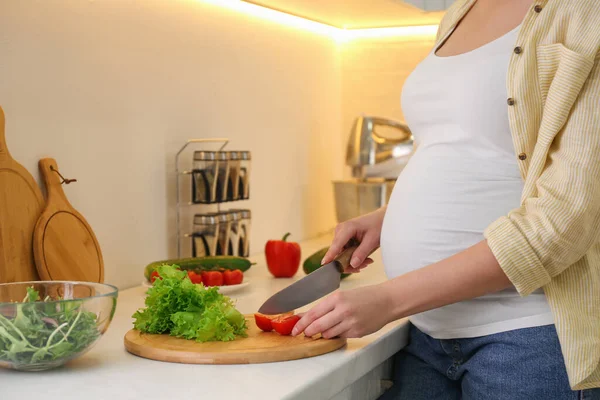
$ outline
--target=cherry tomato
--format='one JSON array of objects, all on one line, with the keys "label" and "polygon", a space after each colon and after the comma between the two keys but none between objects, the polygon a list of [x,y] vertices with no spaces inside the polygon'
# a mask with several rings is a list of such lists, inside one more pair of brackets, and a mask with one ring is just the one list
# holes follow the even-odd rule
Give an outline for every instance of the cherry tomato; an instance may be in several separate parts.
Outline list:
[{"label": "cherry tomato", "polygon": [[221,272],[217,271],[202,271],[201,276],[202,280],[205,286],[222,286],[223,284],[223,275]]},{"label": "cherry tomato", "polygon": [[296,324],[301,318],[297,315],[291,315],[287,316],[283,315],[276,318],[271,321],[273,329],[277,332],[282,335],[290,335],[293,329]]},{"label": "cherry tomato", "polygon": [[160,276],[158,272],[157,271],[153,271],[151,274],[150,279],[152,284],[153,282],[154,284],[154,282],[158,277],[160,280]]},{"label": "cherry tomato", "polygon": [[232,285],[241,284],[243,280],[243,273],[241,270],[237,269],[235,270],[225,270],[223,274],[224,278],[224,281],[225,285]]},{"label": "cherry tomato", "polygon": [[188,276],[191,282],[195,284],[199,284],[203,283],[203,281],[202,276],[193,271],[188,271]]}]

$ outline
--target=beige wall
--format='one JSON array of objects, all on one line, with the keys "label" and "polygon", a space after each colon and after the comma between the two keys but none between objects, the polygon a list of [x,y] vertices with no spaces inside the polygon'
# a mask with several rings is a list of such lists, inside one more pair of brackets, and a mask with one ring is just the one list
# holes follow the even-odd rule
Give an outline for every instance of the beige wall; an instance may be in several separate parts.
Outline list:
[{"label": "beige wall", "polygon": [[109,0],[95,1],[69,0],[21,0],[1,2],[0,24],[0,103],[7,116],[7,142],[12,155],[38,178],[37,161],[43,156],[55,157],[63,174],[79,181],[64,188],[73,205],[88,219],[102,246],[106,267],[106,281],[124,288],[140,283],[142,269],[146,263],[175,255],[175,196],[174,155],[188,138],[229,137],[231,149],[247,149],[253,151],[251,201],[241,204],[253,210],[252,253],[262,252],[266,241],[292,231],[295,241],[311,237],[334,227],[335,219],[331,180],[349,176],[344,163],[345,146],[352,121],[360,112],[402,119],[399,98],[404,79],[430,48],[431,41],[413,38],[373,39],[340,43],[327,36],[250,16],[197,0]]},{"label": "beige wall", "polygon": [[[405,80],[416,66],[432,50],[434,37],[403,37],[355,40],[341,45],[342,61],[342,129],[343,141],[347,140],[354,118],[362,114],[380,116],[402,121],[403,117],[400,100],[401,92]],[[347,179],[350,175],[350,171],[347,167],[343,173]]]},{"label": "beige wall", "polygon": [[8,146],[14,157],[37,177],[37,160],[48,155],[57,159],[62,173],[79,181],[64,188],[73,205],[86,217],[99,238],[106,265],[106,280],[123,288],[141,283],[144,264],[174,255],[174,154],[188,138],[230,137],[232,148],[253,151],[252,200],[246,204],[253,212],[252,252],[260,252],[267,240],[291,231],[296,241],[329,229],[335,224],[330,180],[342,173],[340,124],[341,112],[340,61],[336,43],[329,37],[250,17],[200,1],[166,0],[22,0],[2,2],[0,14],[0,104],[6,112]]}]

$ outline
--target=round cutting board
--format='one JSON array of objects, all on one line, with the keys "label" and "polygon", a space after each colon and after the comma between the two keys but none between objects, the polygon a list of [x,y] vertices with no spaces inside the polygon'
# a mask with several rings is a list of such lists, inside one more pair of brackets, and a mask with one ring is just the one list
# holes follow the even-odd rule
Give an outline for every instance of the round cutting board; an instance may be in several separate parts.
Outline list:
[{"label": "round cutting board", "polygon": [[0,283],[39,280],[34,259],[32,239],[35,225],[42,211],[44,205],[42,194],[37,184],[29,172],[21,165],[12,158],[7,148],[5,138],[5,119],[3,111],[0,106]]},{"label": "round cutting board", "polygon": [[104,266],[100,246],[93,231],[85,219],[68,201],[62,188],[56,161],[50,158],[46,158],[39,161],[40,171],[46,185],[48,196],[47,204],[35,227],[33,239],[35,260],[40,277],[45,280],[64,280],[94,282],[102,283],[104,278]]},{"label": "round cutting board", "polygon": [[313,357],[334,351],[346,345],[346,339],[327,339],[321,338],[315,339],[303,336],[282,336],[275,332],[263,332],[255,325],[253,316],[247,315],[248,337],[226,342],[209,342],[201,343],[166,335],[144,334],[135,329],[128,332],[125,336],[124,341],[127,351],[137,356],[160,361],[191,364],[247,364],[285,361]]}]

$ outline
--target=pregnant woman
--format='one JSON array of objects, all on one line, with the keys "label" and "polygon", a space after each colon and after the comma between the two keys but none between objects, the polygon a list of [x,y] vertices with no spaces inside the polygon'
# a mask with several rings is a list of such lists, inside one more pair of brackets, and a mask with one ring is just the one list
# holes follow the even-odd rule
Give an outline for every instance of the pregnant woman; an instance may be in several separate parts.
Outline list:
[{"label": "pregnant woman", "polygon": [[393,320],[410,317],[410,343],[397,356],[395,385],[384,397],[405,400],[466,399],[600,399],[600,156],[600,14],[596,0],[456,0],[442,20],[434,48],[407,79],[402,92],[402,109],[415,138],[416,151],[399,177],[388,207],[339,225],[324,263],[331,261],[353,237],[362,243],[352,256],[350,272],[357,272],[371,263],[370,254],[379,248],[389,280],[382,284],[332,294],[306,313],[297,325],[294,334],[358,337],[375,332]]}]

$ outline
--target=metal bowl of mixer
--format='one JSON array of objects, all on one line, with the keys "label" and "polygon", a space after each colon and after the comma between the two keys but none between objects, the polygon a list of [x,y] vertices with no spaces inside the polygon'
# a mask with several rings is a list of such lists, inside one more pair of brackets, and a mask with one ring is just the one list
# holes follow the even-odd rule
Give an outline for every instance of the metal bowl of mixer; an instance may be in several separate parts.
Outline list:
[{"label": "metal bowl of mixer", "polygon": [[407,125],[401,122],[379,117],[361,116],[355,119],[348,142],[346,154],[346,165],[351,168],[352,178],[345,180],[333,180],[336,215],[338,223],[373,211],[387,204],[398,176],[410,158],[414,150],[413,136]]}]

